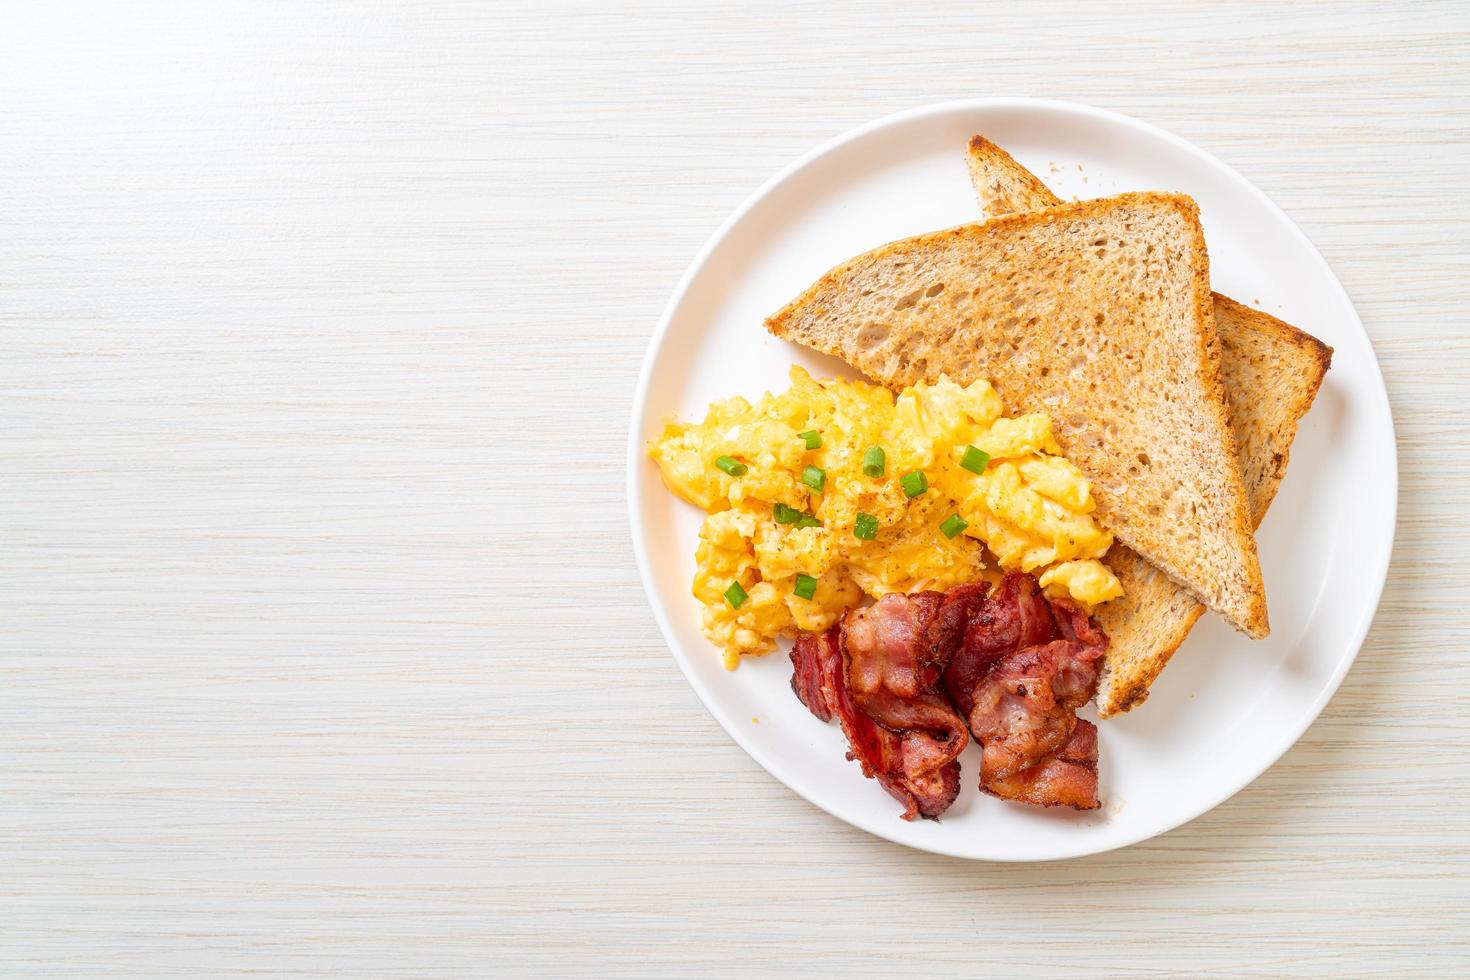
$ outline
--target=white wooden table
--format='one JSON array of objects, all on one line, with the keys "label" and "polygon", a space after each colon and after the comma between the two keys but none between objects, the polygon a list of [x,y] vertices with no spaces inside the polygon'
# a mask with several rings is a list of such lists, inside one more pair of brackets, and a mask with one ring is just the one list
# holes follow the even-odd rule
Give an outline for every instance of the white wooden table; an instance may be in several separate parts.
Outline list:
[{"label": "white wooden table", "polygon": [[[1170,3],[720,8],[698,4],[611,10],[496,3],[9,5],[0,14],[0,974],[217,975],[250,971],[374,975],[1052,974],[1301,973],[1420,976],[1470,974],[1470,615],[1470,333],[1464,313],[1470,282],[1470,12],[1462,3]],[[983,866],[910,852],[847,827],[798,799],[755,766],[706,715],[662,646],[633,570],[623,496],[623,440],[639,360],[667,295],[704,238],[765,176],[823,139],[874,117],[934,100],[986,94],[1062,96],[1121,110],[1178,132],[1244,172],[1303,225],[1353,295],[1381,358],[1397,416],[1403,489],[1394,564],[1376,624],[1346,685],[1297,747],[1249,789],[1193,824],[1133,849],[1052,866]]]}]

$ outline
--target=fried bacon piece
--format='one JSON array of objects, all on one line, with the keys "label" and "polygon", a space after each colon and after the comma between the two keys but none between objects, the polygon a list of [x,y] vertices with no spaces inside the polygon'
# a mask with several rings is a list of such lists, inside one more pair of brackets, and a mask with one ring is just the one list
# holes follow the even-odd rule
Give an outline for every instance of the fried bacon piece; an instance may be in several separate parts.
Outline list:
[{"label": "fried bacon piece", "polygon": [[850,611],[839,625],[823,634],[802,634],[792,651],[792,689],[813,714],[824,721],[836,716],[851,746],[847,757],[860,763],[866,776],[874,778],[905,807],[903,818],[937,817],[952,804],[959,791],[959,755],[968,740],[965,723],[937,688],[943,663],[934,658],[939,647],[930,634],[946,598],[938,593],[919,593],[912,596],[888,595],[868,609]]},{"label": "fried bacon piece", "polygon": [[985,601],[990,591],[989,583],[980,582],[953,587],[943,594],[943,600],[927,628],[926,637],[930,645],[930,661],[944,670],[960,647],[971,620],[985,607]]},{"label": "fried bacon piece", "polygon": [[911,595],[889,594],[869,608],[852,610],[844,616],[841,626],[842,647],[847,657],[848,691],[854,702],[878,723],[893,731],[964,732],[964,723],[938,689],[941,664],[934,661],[935,652],[927,632],[944,600],[941,593],[927,592]]},{"label": "fried bacon piece", "polygon": [[1085,720],[1078,720],[1070,738],[1057,753],[1008,777],[981,781],[983,791],[1000,798],[1025,803],[1047,806],[1062,805],[1082,810],[1099,808],[1097,772],[1098,755],[1096,726]]},{"label": "fried bacon piece", "polygon": [[956,587],[945,593],[889,594],[869,608],[849,611],[838,625],[822,634],[801,634],[792,652],[792,689],[819,720],[837,719],[850,745],[849,757],[905,806],[904,818],[936,817],[952,804],[959,790],[959,754],[971,733],[982,745],[981,789],[993,796],[1030,804],[1097,808],[1097,730],[1091,723],[1076,719],[1076,711],[1096,693],[1098,663],[1109,642],[1084,611],[1067,602],[1048,599],[1030,575],[1010,574],[994,592],[984,583]]},{"label": "fried bacon piece", "polygon": [[791,686],[800,701],[822,722],[832,721],[835,696],[829,696],[825,686],[828,682],[832,659],[839,659],[834,644],[829,648],[829,640],[836,632],[835,628],[823,633],[800,633],[790,655],[793,667]]},{"label": "fried bacon piece", "polygon": [[972,615],[959,647],[950,658],[943,676],[945,688],[966,718],[972,734],[982,745],[981,788],[996,796],[1047,805],[1061,804],[1086,808],[1096,807],[1096,728],[1073,738],[1079,724],[1075,712],[1095,694],[1098,664],[1108,640],[1083,611],[1066,602],[1047,600],[1031,576],[1011,573]]}]

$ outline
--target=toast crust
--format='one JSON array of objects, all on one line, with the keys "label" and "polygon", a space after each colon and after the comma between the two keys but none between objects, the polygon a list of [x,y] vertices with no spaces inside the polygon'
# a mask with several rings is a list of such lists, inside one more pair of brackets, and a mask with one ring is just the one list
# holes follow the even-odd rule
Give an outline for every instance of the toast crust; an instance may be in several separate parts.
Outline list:
[{"label": "toast crust", "polygon": [[[1124,584],[1125,598],[1101,606],[1094,615],[1110,639],[1110,648],[1139,650],[1124,664],[1109,660],[1106,652],[1097,695],[1099,718],[1105,718],[1130,710],[1146,700],[1151,686],[1186,638],[1206,608],[1171,582],[1163,579],[1137,554],[1123,545],[1115,545],[1103,559]],[[1146,642],[1138,643],[1134,636],[1147,637]]]},{"label": "toast crust", "polygon": [[1064,203],[1040,179],[1018,163],[1002,148],[977,134],[968,143],[967,165],[975,190],[990,204],[982,206],[991,217],[1055,206]]},{"label": "toast crust", "polygon": [[1271,476],[1248,488],[1253,512],[1253,528],[1258,528],[1278,491],[1289,461],[1291,443],[1298,423],[1310,408],[1331,365],[1333,349],[1308,333],[1282,320],[1215,292],[1214,297],[1217,323],[1223,317],[1261,335],[1271,345],[1283,351],[1290,351],[1302,364],[1298,377],[1293,379],[1299,386],[1283,408],[1291,432],[1273,452]]},{"label": "toast crust", "polygon": [[[834,342],[824,341],[797,327],[827,315],[826,297],[852,295],[858,275],[884,263],[900,263],[903,256],[943,252],[970,244],[1005,243],[1010,237],[1033,227],[1046,228],[1064,220],[1104,219],[1126,208],[1177,216],[1190,273],[1187,301],[1193,326],[1195,384],[1199,386],[1202,410],[1210,416],[1200,421],[1226,459],[1235,462],[1237,454],[1221,377],[1219,341],[1213,325],[1213,299],[1209,288],[1208,256],[1195,202],[1186,196],[1161,192],[1141,192],[1006,215],[981,225],[964,225],[891,243],[835,267],[766,321],[767,330],[779,338],[793,340],[845,359],[883,383],[898,387],[918,379],[919,371],[906,363],[895,370],[881,370]],[[1244,487],[1237,465],[1224,465],[1211,475],[1222,483],[1211,520],[1225,529],[1225,538],[1235,553],[1233,609],[1217,607],[1236,626],[1256,638],[1269,633],[1264,591]],[[1099,503],[1099,517],[1124,543],[1154,558],[1156,564],[1182,583],[1187,582],[1190,570],[1161,561],[1168,540],[1155,521],[1121,522],[1107,518],[1116,498],[1094,478],[1094,495]],[[1210,598],[1199,589],[1192,589],[1199,598]]]},{"label": "toast crust", "polygon": [[[1192,245],[1196,255],[1194,300],[1198,322],[1208,326],[1197,333],[1201,361],[1198,381],[1209,394],[1207,401],[1214,423],[1223,433],[1223,450],[1233,464],[1239,459],[1221,367],[1221,346],[1215,325],[1213,296],[1210,286],[1208,255],[1197,205],[1193,199],[1179,195],[1187,202],[1192,222]],[[1248,501],[1239,465],[1226,466],[1229,483],[1231,533],[1246,556],[1250,576],[1248,609],[1242,622],[1227,616],[1236,627],[1257,640],[1270,634],[1265,592]],[[1180,584],[1190,588],[1177,570],[1161,568]],[[1146,555],[1151,552],[1124,541]]]}]

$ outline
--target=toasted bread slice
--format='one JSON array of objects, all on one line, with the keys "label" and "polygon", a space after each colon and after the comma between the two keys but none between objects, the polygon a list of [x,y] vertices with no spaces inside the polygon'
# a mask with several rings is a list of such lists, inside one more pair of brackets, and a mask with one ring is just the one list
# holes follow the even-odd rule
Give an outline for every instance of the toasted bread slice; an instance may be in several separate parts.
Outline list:
[{"label": "toasted bread slice", "polygon": [[1002,148],[977,134],[968,143],[966,159],[968,172],[979,202],[983,221],[1009,214],[1044,209],[1065,203],[1037,177],[1017,162]]},{"label": "toasted bread slice", "polygon": [[[1306,333],[1282,321],[1216,293],[1213,297],[1215,325],[1221,344],[1221,365],[1242,474],[1255,528],[1259,526],[1283,479],[1299,420],[1310,407],[1330,365],[1332,349]],[[1109,717],[1143,703],[1152,684],[1204,609],[1186,592],[1119,543],[1105,559],[1123,584],[1125,596],[1099,608],[1098,618],[1111,637],[1097,696],[1100,717]],[[1062,202],[1046,185],[999,147],[977,135],[970,142],[966,161],[984,218],[1052,207]]]},{"label": "toasted bread slice", "polygon": [[1126,543],[1252,637],[1268,633],[1265,599],[1249,514],[1220,377],[1204,240],[1194,202],[1184,195],[1138,193],[1014,215],[890,243],[833,269],[765,324],[774,335],[838,356],[876,380],[897,387],[944,374],[962,383],[987,377],[1012,411],[1048,413],[1066,455],[1091,479],[1100,521]]}]

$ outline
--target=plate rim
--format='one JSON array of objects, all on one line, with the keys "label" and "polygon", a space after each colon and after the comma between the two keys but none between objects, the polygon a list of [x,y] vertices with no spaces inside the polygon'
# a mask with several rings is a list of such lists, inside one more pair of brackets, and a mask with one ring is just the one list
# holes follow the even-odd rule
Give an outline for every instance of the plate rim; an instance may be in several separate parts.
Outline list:
[{"label": "plate rim", "polygon": [[[879,117],[825,140],[781,168],[749,194],[710,235],[681,276],[664,307],[640,365],[630,416],[626,459],[625,494],[634,555],[643,591],[668,651],[705,708],[727,734],[762,769],[796,795],[836,819],[901,846],[953,858],[1002,864],[1065,860],[1127,848],[1170,832],[1211,812],[1265,774],[1301,739],[1336,693],[1357,658],[1376,615],[1392,562],[1399,503],[1399,465],[1396,428],[1377,352],[1352,299],[1320,251],[1297,223],[1255,184],[1219,158],[1166,129],[1120,112],[1070,100],[1033,97],[979,97],[931,103]],[[1162,140],[1208,166],[1223,170],[1285,224],[1344,299],[1352,320],[1371,353],[1371,397],[1387,422],[1387,433],[1392,450],[1387,468],[1390,507],[1378,547],[1369,595],[1352,630],[1347,650],[1314,700],[1263,759],[1263,765],[1243,779],[1203,798],[1203,804],[1190,815],[1117,841],[1058,849],[1054,852],[995,857],[971,854],[944,846],[943,842],[901,839],[877,821],[855,820],[829,809],[765,763],[678,654],[673,629],[657,600],[646,543],[647,537],[639,509],[645,459],[642,432],[653,369],[674,317],[689,289],[728,234],[766,196],[808,165],[845,145],[883,129],[947,113],[998,110],[1039,111],[1076,114],[1137,131]]]}]

